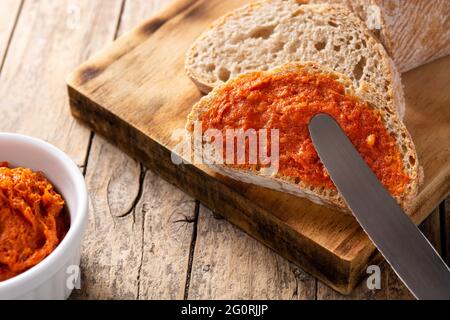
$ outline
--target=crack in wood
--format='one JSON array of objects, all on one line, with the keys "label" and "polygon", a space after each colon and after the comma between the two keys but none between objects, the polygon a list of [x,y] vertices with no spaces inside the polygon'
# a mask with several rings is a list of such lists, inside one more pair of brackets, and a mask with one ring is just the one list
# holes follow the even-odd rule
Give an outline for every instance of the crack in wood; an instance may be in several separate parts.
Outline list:
[{"label": "crack in wood", "polygon": [[[145,237],[145,221],[147,213],[146,210],[143,210],[142,215],[142,220],[141,227],[142,231],[141,240],[141,251],[140,262],[138,267],[137,280],[137,286],[136,299],[138,300],[140,299],[141,289],[141,282],[140,280],[144,257]],[[151,250],[153,249],[152,247]]]},{"label": "crack in wood", "polygon": [[13,26],[11,30],[10,35],[7,42],[3,56],[1,60],[0,61],[0,74],[1,74],[9,51],[10,45],[14,36],[17,24],[18,24],[19,18],[21,14],[24,3],[24,0],[21,0],[16,16],[14,20]]},{"label": "crack in wood", "polygon": [[314,298],[312,299],[317,300],[318,300],[318,282],[317,278],[314,278]]},{"label": "crack in wood", "polygon": [[193,261],[196,242],[197,238],[198,226],[198,220],[200,207],[200,203],[199,201],[195,201],[194,222],[193,230],[192,235],[189,253],[188,263],[186,275],[185,288],[183,300],[187,300],[189,295],[190,282],[191,278]]},{"label": "crack in wood", "polygon": [[91,130],[86,153],[86,154],[84,162],[82,166],[79,167],[82,168],[82,172],[83,176],[86,176],[87,169],[89,158],[90,152],[92,147],[92,143],[94,138],[95,133],[92,131]]},{"label": "crack in wood", "polygon": [[123,0],[121,4],[121,6],[118,19],[116,26],[116,29],[114,35],[114,39],[117,39],[118,37],[119,31],[121,26],[123,14],[124,14],[125,5],[127,1],[128,0]]},{"label": "crack in wood", "polygon": [[446,227],[448,223],[446,214],[446,210],[448,210],[449,209],[445,207],[448,205],[445,200],[439,205],[439,219],[440,231],[441,253],[442,259],[447,262],[448,265],[450,262],[448,255],[449,250],[448,245],[447,232],[449,232],[450,230],[446,230]]},{"label": "crack in wood", "polygon": [[[147,170],[140,162],[140,169],[139,184],[138,191],[134,200],[133,200],[129,210],[128,210],[122,214],[115,216],[115,217],[119,218],[123,218],[131,214],[135,209],[137,205],[141,199],[143,194],[144,185],[144,181]],[[108,202],[108,206],[111,210],[109,200]]]},{"label": "crack in wood", "polygon": [[[193,214],[186,214],[186,213],[179,210],[179,208],[183,208],[185,205],[189,206],[196,200],[185,200],[183,201],[177,202],[176,209],[175,209],[171,212],[169,220],[173,223],[179,223],[186,224],[186,223],[190,224],[195,222],[196,221],[195,212],[195,205]],[[177,215],[182,217],[172,220],[172,217]]]},{"label": "crack in wood", "polygon": [[184,218],[185,219],[179,219],[172,222],[174,223],[193,223],[195,222],[195,218],[190,218],[183,214],[182,214]]},{"label": "crack in wood", "polygon": [[293,300],[297,300],[298,296],[299,282],[297,277],[298,269],[296,268],[292,268],[291,271],[294,277],[294,281],[295,287],[293,291],[293,293],[291,299]]}]

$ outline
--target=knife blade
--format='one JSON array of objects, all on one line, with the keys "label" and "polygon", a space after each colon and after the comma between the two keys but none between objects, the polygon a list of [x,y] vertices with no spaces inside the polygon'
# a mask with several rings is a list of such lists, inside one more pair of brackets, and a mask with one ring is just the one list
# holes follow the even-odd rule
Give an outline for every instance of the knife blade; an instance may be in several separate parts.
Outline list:
[{"label": "knife blade", "polygon": [[335,185],[359,223],[368,236],[407,287],[417,299],[450,299],[450,270],[433,247],[380,182],[349,140],[339,125],[332,117],[326,114],[318,114],[309,122],[309,130],[313,143],[320,158]]}]

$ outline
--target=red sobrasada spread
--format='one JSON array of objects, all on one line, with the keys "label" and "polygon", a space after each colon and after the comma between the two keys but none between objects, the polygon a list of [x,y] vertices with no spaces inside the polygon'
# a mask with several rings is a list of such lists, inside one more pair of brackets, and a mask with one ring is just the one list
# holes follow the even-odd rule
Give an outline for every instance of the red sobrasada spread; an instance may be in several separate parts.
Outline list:
[{"label": "red sobrasada spread", "polygon": [[326,113],[335,118],[356,148],[383,184],[394,195],[399,195],[404,191],[410,179],[405,173],[400,153],[394,139],[384,127],[381,116],[377,111],[355,97],[345,94],[345,89],[343,85],[331,77],[323,75],[297,71],[274,74],[266,73],[252,73],[238,78],[228,83],[211,102],[212,106],[201,118],[203,132],[212,128],[220,130],[233,129],[279,129],[279,175],[300,179],[306,183],[316,187],[335,188],[317,154],[311,140],[308,129],[309,120],[318,113]]},{"label": "red sobrasada spread", "polygon": [[54,191],[53,187],[43,174],[24,168],[8,168],[7,163],[0,163],[0,281],[4,281],[21,273],[39,263],[53,251],[65,236],[69,227],[69,217],[64,207],[64,201],[60,195]]}]

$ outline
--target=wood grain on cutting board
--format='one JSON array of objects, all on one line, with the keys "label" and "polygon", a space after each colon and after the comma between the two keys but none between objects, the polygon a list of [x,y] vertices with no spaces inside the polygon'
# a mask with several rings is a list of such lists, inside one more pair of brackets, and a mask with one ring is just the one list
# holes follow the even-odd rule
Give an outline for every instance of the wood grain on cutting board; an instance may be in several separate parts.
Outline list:
[{"label": "wood grain on cutting board", "polygon": [[[224,217],[242,229],[339,291],[346,293],[351,290],[362,276],[368,263],[379,258],[373,246],[353,218],[293,196],[224,178],[215,174],[202,166],[176,165],[171,162],[171,151],[179,141],[171,139],[174,130],[182,128],[191,107],[202,95],[184,73],[183,66],[185,52],[192,42],[214,19],[248,1],[237,0],[227,1],[181,1],[146,22],[131,33],[121,38],[104,51],[78,68],[68,79],[68,83],[72,114],[86,123],[154,171],[199,200],[212,210],[221,212]],[[445,58],[404,75],[404,80],[408,106],[406,124],[416,144],[419,158],[425,170],[425,183],[416,200],[412,218],[418,224],[448,194],[450,182],[449,148],[450,124],[449,93],[450,77],[446,71],[450,69],[450,58]]]}]

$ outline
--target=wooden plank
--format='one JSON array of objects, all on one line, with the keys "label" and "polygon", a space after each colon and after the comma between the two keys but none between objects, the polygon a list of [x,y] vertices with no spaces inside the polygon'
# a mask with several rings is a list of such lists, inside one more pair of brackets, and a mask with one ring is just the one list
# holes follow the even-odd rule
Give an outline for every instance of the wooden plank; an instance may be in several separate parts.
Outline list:
[{"label": "wooden plank", "polygon": [[[139,299],[184,299],[192,237],[196,220],[195,211],[195,201],[180,190],[174,187],[150,171],[147,171],[144,181],[143,196],[136,208],[136,213],[143,215],[143,222],[142,227],[144,231],[143,238],[141,267],[139,275]],[[124,274],[128,271],[124,269]]]},{"label": "wooden plank", "polygon": [[[96,298],[180,299],[184,297],[191,240],[195,218],[195,205],[192,199],[151,172],[141,172],[137,163],[98,136],[93,137],[91,152],[88,159],[89,164],[86,179],[92,191],[95,206],[90,209],[91,219],[96,222],[90,224],[82,254],[83,282],[82,290],[74,293],[73,298],[77,299]],[[117,34],[119,36],[125,32],[144,16],[149,16],[164,5],[164,1],[134,1],[126,1]],[[99,236],[98,226],[110,230],[105,234],[114,234],[114,239]],[[130,248],[125,257],[122,248]],[[96,253],[103,252],[102,256]],[[121,261],[118,264],[112,261]]]},{"label": "wooden plank", "polygon": [[89,220],[87,231],[83,243],[81,256],[82,282],[82,291],[75,290],[72,298],[98,299],[102,298],[133,299],[138,296],[138,276],[142,258],[142,242],[143,236],[142,221],[143,215],[135,212],[132,206],[137,199],[140,182],[140,167],[138,163],[123,154],[105,141],[92,145],[90,156],[86,172],[86,181],[90,197]]},{"label": "wooden plank", "polygon": [[0,107],[2,111],[2,117],[0,121],[0,130],[22,133],[38,137],[50,142],[69,154],[80,167],[85,161],[90,132],[87,128],[74,121],[67,109],[67,96],[64,80],[70,70],[112,40],[116,27],[111,21],[117,21],[122,0],[103,0],[99,1],[81,0],[65,0],[61,1],[44,0],[40,1],[25,1],[9,49],[0,78]]},{"label": "wooden plank", "polygon": [[[150,172],[145,175],[142,198],[137,205],[136,210],[144,215],[142,256],[141,269],[139,276],[139,299],[183,299],[185,294],[185,284],[187,276],[190,247],[195,221],[195,204],[193,200],[175,187],[167,183],[160,177]],[[166,7],[173,0],[126,0],[118,31],[118,37],[127,32],[139,22]],[[95,143],[97,143],[98,137],[94,137]]]},{"label": "wooden plank", "polygon": [[198,220],[198,227],[188,298],[193,299],[315,299],[316,280],[268,248],[264,246],[221,218],[214,217],[211,211],[201,205]]},{"label": "wooden plank", "polygon": [[[147,21],[130,34],[120,39],[103,53],[79,67],[68,80],[72,111],[75,116],[81,119],[154,171],[203,202],[208,208],[221,212],[227,219],[290,260],[302,265],[305,270],[318,276],[328,284],[347,293],[358,281],[375,252],[373,246],[353,218],[311,203],[306,200],[285,194],[230,180],[213,173],[202,166],[176,165],[171,161],[171,151],[179,141],[171,138],[174,130],[184,127],[186,117],[191,107],[201,96],[196,88],[184,73],[183,65],[185,50],[213,19],[247,1],[241,0],[223,1],[201,0],[195,1],[179,0],[161,14]],[[446,107],[450,101],[448,90],[450,76],[446,71],[450,66],[450,58],[445,58],[406,74],[405,81],[408,108],[406,122],[416,142],[420,160],[425,170],[425,184],[417,198],[411,218],[417,223],[421,222],[449,191],[450,182],[447,178],[450,171],[448,142],[450,110]],[[428,132],[437,132],[433,137]]]},{"label": "wooden plank", "polygon": [[139,164],[99,137],[92,147],[86,174],[86,179],[91,200],[88,229],[83,243],[81,264],[82,272],[82,289],[73,293],[73,299],[183,299],[191,238],[193,229],[194,201],[182,192],[148,171],[142,172]]},{"label": "wooden plank", "polygon": [[2,67],[4,59],[12,34],[15,25],[18,18],[19,12],[22,2],[22,0],[4,0],[0,2],[0,12],[2,13],[0,16],[0,72]]}]

